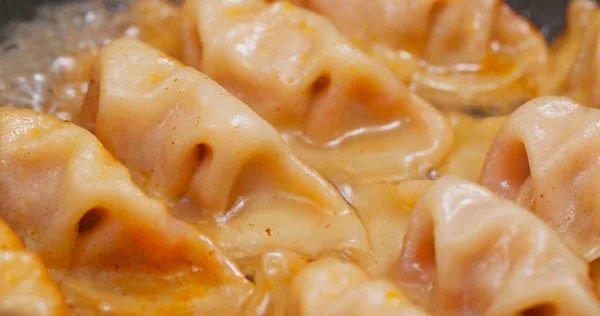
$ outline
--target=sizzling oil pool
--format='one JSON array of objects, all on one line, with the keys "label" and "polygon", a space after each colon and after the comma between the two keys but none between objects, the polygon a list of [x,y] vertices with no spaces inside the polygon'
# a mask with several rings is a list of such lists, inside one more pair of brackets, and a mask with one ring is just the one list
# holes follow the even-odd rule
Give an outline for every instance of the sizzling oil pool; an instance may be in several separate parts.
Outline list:
[{"label": "sizzling oil pool", "polygon": [[71,119],[73,112],[77,111],[87,90],[86,73],[93,54],[86,59],[86,52],[93,52],[113,39],[122,35],[135,35],[139,30],[135,27],[131,27],[131,14],[124,10],[131,4],[129,0],[119,1],[117,5],[102,1],[90,1],[39,7],[35,20],[15,23],[4,29],[7,38],[0,44],[0,105],[30,108],[35,110],[52,114],[66,120]]}]

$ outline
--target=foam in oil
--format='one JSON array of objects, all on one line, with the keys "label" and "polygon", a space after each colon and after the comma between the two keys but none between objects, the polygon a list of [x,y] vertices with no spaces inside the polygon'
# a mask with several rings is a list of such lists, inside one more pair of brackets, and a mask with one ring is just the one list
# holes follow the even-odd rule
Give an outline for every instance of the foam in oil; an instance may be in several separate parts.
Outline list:
[{"label": "foam in oil", "polygon": [[130,0],[116,1],[93,0],[59,5],[47,5],[39,8],[33,20],[13,23],[5,28],[6,39],[0,45],[0,106],[12,106],[31,109],[51,114],[68,121],[77,112],[87,91],[87,81],[93,58],[98,48],[108,43],[115,38],[124,35],[135,35],[136,29],[132,27],[130,15],[126,9],[130,6]]}]

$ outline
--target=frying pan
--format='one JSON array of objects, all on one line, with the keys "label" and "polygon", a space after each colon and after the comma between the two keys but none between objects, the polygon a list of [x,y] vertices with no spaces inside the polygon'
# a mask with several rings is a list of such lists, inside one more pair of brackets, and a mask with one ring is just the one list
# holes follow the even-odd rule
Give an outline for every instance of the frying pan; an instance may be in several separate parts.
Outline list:
[{"label": "frying pan", "polygon": [[[515,10],[528,19],[540,29],[548,41],[552,40],[560,33],[564,26],[566,9],[568,0],[507,0],[506,2]],[[0,30],[4,29],[11,21],[31,19],[34,15],[37,7],[44,4],[57,3],[72,2],[77,0],[0,0]],[[120,0],[103,0],[110,5],[118,3]]]}]

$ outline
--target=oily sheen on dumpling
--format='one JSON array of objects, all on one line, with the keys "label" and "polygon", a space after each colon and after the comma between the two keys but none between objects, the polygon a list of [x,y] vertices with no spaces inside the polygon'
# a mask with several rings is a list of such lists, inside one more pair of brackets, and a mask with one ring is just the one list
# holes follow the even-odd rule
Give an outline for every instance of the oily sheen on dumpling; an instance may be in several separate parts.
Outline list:
[{"label": "oily sheen on dumpling", "polygon": [[479,185],[451,176],[445,176],[432,184],[421,198],[413,211],[400,258],[392,271],[393,278],[407,296],[436,315],[484,315],[488,316],[523,315],[593,315],[600,313],[600,303],[590,281],[588,264],[570,249],[551,228],[533,214],[510,201],[502,199]]},{"label": "oily sheen on dumpling", "polygon": [[245,316],[281,316],[291,314],[290,305],[290,284],[297,274],[315,259],[287,250],[281,250],[279,251],[270,251],[262,254],[260,259],[253,268],[253,280],[255,284],[255,289],[245,302],[239,314]]},{"label": "oily sheen on dumpling", "polygon": [[164,204],[148,197],[131,182],[128,171],[106,151],[93,135],[74,124],[28,110],[0,107],[0,216],[23,240],[28,250],[36,252],[51,270],[55,279],[77,313],[95,313],[99,312],[159,314],[166,310],[177,313],[202,312],[206,313],[234,311],[252,288],[234,265],[204,236],[192,227],[169,216]]},{"label": "oily sheen on dumpling", "polygon": [[291,0],[295,3],[328,17],[348,39],[369,54],[387,65],[420,96],[437,106],[462,110],[475,109],[486,112],[507,113],[536,94],[546,73],[548,57],[547,47],[540,33],[525,19],[517,15],[501,0],[368,0]]},{"label": "oily sheen on dumpling", "polygon": [[600,108],[600,8],[598,2],[593,0],[572,0],[568,6],[566,31],[552,44],[551,74],[544,84],[544,88],[540,95],[563,95],[574,99],[586,106]]},{"label": "oily sheen on dumpling", "polygon": [[346,174],[366,182],[404,179],[408,177],[423,177],[429,169],[439,163],[452,145],[452,132],[442,115],[410,91],[390,70],[349,43],[327,19],[288,3],[275,2],[270,4],[261,0],[228,1],[224,0],[187,0],[182,9],[182,20],[184,39],[183,61],[205,73],[243,101],[279,131],[297,154],[327,177],[336,174]]},{"label": "oily sheen on dumpling", "polygon": [[70,315],[64,298],[54,283],[46,268],[37,255],[25,250],[22,242],[1,219],[0,222],[0,315],[23,315],[56,316]]},{"label": "oily sheen on dumpling", "polygon": [[169,203],[171,212],[196,226],[241,263],[254,260],[269,249],[288,249],[307,255],[336,251],[357,255],[369,250],[365,229],[355,213],[334,188],[293,154],[291,150],[274,129],[244,104],[203,74],[182,64],[147,45],[132,39],[120,39],[103,49],[97,59],[90,88],[82,114],[82,123],[89,127],[112,154],[131,170],[133,178],[149,195],[163,199]]},{"label": "oily sheen on dumpling", "polygon": [[600,211],[597,198],[598,182],[600,175],[600,162],[597,157],[600,150],[600,110],[584,107],[570,99],[559,97],[543,97],[529,102],[513,113],[498,134],[489,152],[481,174],[481,183],[504,198],[513,199],[535,213],[558,232],[568,245],[590,261],[600,257],[600,236],[598,215]]},{"label": "oily sheen on dumpling", "polygon": [[348,262],[335,258],[323,258],[308,265],[298,273],[290,285],[291,297],[291,310],[296,311],[298,315],[327,315],[332,316],[353,315],[357,316],[378,315],[426,316],[427,314],[408,300],[390,280],[373,280],[360,268]]},{"label": "oily sheen on dumpling", "polygon": [[336,257],[323,257],[315,260],[289,251],[275,251],[264,254],[257,272],[255,280],[257,289],[247,301],[242,315],[267,315],[271,316],[284,315],[297,315],[301,316],[320,315],[336,316],[363,315],[382,315],[423,316],[428,315],[413,304],[388,280],[372,280],[362,269],[351,263]]}]

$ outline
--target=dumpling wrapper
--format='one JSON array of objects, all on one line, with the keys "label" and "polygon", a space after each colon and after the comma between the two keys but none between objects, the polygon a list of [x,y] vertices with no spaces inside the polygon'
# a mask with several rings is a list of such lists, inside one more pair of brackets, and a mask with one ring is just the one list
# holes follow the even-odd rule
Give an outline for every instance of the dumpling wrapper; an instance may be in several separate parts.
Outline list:
[{"label": "dumpling wrapper", "polygon": [[70,315],[64,298],[58,289],[38,255],[25,250],[22,242],[1,219],[0,222],[0,315],[20,315],[59,316]]},{"label": "dumpling wrapper", "polygon": [[457,0],[453,1],[437,0],[291,0],[295,3],[328,17],[346,37],[370,55],[383,62],[416,93],[434,105],[448,109],[465,110],[475,109],[479,111],[495,113],[507,113],[523,102],[537,95],[537,91],[547,72],[548,48],[542,36],[526,19],[519,16],[500,0]]},{"label": "dumpling wrapper", "polygon": [[252,288],[232,262],[205,237],[192,227],[169,216],[164,203],[148,197],[132,183],[128,171],[106,151],[93,135],[74,124],[28,110],[0,107],[0,217],[23,239],[28,250],[37,252],[51,271],[61,290],[69,300],[74,312],[89,313],[99,312],[159,314],[167,310],[173,313],[199,312],[204,313],[235,311]]},{"label": "dumpling wrapper", "polygon": [[296,275],[290,286],[290,309],[299,315],[307,316],[314,315],[332,316],[369,315],[425,316],[429,315],[409,301],[392,282],[384,279],[371,280],[366,273],[357,266],[337,258],[330,257],[321,259],[309,264]]},{"label": "dumpling wrapper", "polygon": [[241,316],[280,316],[293,314],[290,308],[290,284],[300,270],[304,269],[306,265],[315,260],[315,259],[291,251],[283,250],[278,251],[272,251],[262,254],[259,263],[254,267],[253,276],[254,283],[256,284],[255,291],[249,296],[239,314]]},{"label": "dumpling wrapper", "polygon": [[550,76],[545,81],[541,95],[563,95],[574,99],[586,106],[600,108],[600,7],[597,1],[591,0],[572,0],[568,6],[566,32],[554,42],[551,48],[552,56],[551,62],[552,67]]},{"label": "dumpling wrapper", "polygon": [[183,61],[205,73],[243,101],[278,130],[298,155],[327,177],[337,174],[350,175],[364,183],[420,177],[441,161],[452,145],[452,132],[443,116],[431,106],[412,93],[390,70],[349,43],[327,19],[288,3],[269,3],[261,0],[227,1],[222,0],[187,0],[182,9],[182,20],[184,39]]},{"label": "dumpling wrapper", "polygon": [[304,316],[317,315],[329,316],[372,315],[425,316],[427,314],[414,305],[388,280],[379,279],[373,280],[358,266],[336,257],[325,257],[314,260],[289,251],[275,251],[264,255],[256,277],[257,290],[251,296],[242,315],[247,316],[259,315],[263,316],[292,315]]},{"label": "dumpling wrapper", "polygon": [[600,211],[597,196],[600,165],[598,158],[600,151],[600,110],[584,107],[570,99],[561,97],[542,97],[529,102],[513,113],[498,134],[486,159],[481,175],[481,183],[504,198],[516,200],[521,205],[528,208],[552,227],[564,240],[570,246],[589,261],[600,257]]},{"label": "dumpling wrapper", "polygon": [[510,201],[502,199],[479,185],[451,176],[446,176],[433,183],[423,195],[413,211],[401,255],[392,271],[393,278],[407,296],[436,315],[483,315],[490,316],[521,315],[596,315],[600,313],[600,303],[590,281],[588,264],[570,249],[551,228],[533,214]]},{"label": "dumpling wrapper", "polygon": [[132,3],[130,8],[131,20],[133,25],[135,37],[180,60],[182,53],[182,37],[180,33],[181,25],[181,14],[179,8],[169,1],[159,0],[140,0]]},{"label": "dumpling wrapper", "polygon": [[327,252],[346,252],[352,255],[358,255],[370,249],[365,230],[356,214],[337,191],[296,156],[273,128],[243,103],[197,70],[183,65],[155,49],[137,40],[123,38],[102,49],[96,62],[89,91],[83,108],[81,123],[89,127],[112,154],[131,170],[133,179],[148,194],[168,201],[172,213],[196,226],[243,265],[248,261],[256,260],[264,252],[271,249],[286,249],[309,255]]}]

